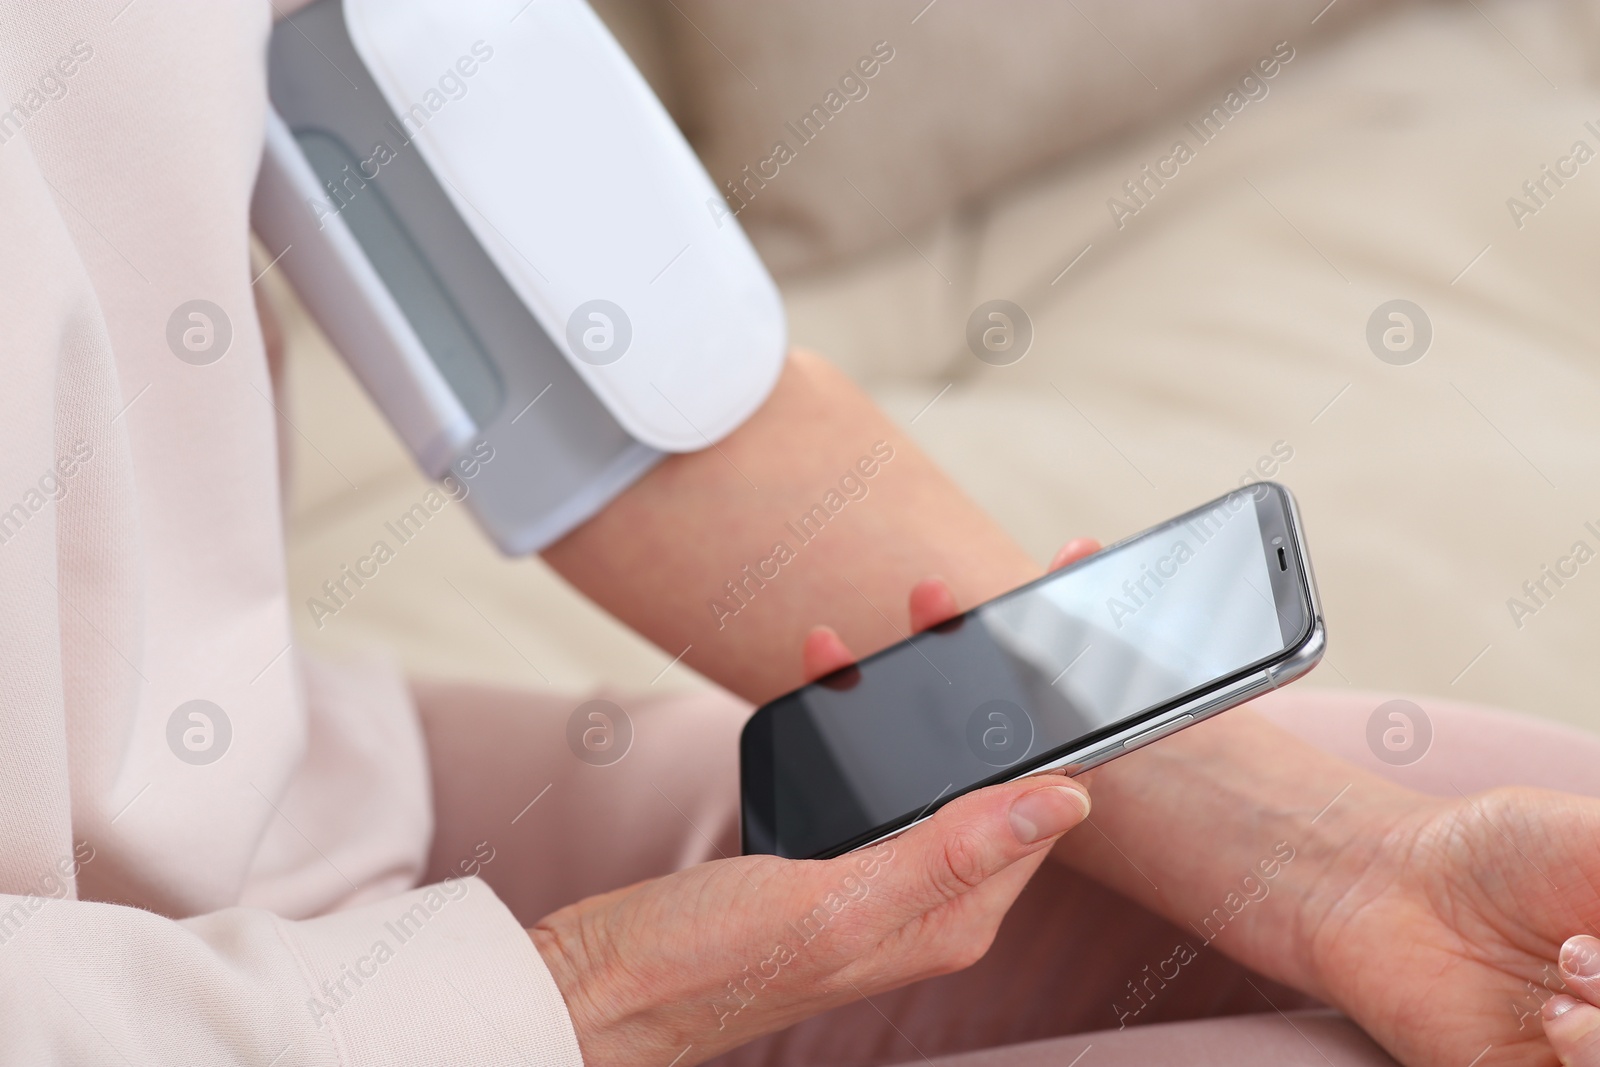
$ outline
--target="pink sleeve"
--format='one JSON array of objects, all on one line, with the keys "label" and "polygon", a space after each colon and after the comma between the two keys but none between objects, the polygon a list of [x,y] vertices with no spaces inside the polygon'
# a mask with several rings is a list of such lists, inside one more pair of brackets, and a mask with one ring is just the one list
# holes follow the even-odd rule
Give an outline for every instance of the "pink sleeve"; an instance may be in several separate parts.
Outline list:
[{"label": "pink sleeve", "polygon": [[528,1063],[554,1067],[581,1067],[582,1060],[562,997],[528,936],[488,887],[475,878],[428,886],[367,906],[305,921],[287,921],[259,909],[233,908],[178,922],[132,907],[34,897],[0,896],[0,1064],[196,1062],[279,1067],[347,1065]]}]

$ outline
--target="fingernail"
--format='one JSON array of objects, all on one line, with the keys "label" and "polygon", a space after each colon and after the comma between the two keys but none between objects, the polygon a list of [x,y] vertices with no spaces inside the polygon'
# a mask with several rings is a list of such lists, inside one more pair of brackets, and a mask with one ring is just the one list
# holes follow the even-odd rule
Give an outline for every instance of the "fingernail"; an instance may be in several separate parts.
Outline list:
[{"label": "fingernail", "polygon": [[1565,995],[1556,995],[1546,1002],[1544,1009],[1545,1018],[1553,1019],[1559,1017],[1579,1006],[1578,1000]]},{"label": "fingernail", "polygon": [[1068,786],[1051,786],[1032,791],[1015,802],[1010,811],[1009,820],[1014,833],[1020,843],[1027,845],[1058,835],[1070,829],[1087,817],[1091,804],[1086,793],[1079,789]]},{"label": "fingernail", "polygon": [[1582,979],[1589,979],[1600,977],[1600,939],[1587,935],[1577,935],[1567,940],[1563,946],[1560,955],[1560,967],[1571,976]]}]

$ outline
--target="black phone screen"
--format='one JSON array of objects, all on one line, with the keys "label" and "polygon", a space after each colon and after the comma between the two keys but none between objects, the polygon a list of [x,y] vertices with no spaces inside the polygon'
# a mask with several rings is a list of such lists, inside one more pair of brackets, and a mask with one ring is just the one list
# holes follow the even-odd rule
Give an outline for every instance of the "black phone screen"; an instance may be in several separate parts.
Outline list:
[{"label": "black phone screen", "polygon": [[1280,657],[1310,633],[1310,599],[1284,490],[1267,482],[1228,495],[988,603],[762,707],[747,726],[742,741],[745,850],[802,858],[838,854],[915,820],[956,795],[1049,763],[1060,755],[1170,708],[1196,694]]}]

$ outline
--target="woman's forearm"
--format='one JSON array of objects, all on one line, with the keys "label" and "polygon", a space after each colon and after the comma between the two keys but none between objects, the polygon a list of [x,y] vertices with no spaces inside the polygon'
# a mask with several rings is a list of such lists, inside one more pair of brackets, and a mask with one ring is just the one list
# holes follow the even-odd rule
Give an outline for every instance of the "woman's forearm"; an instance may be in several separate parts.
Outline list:
[{"label": "woman's forearm", "polygon": [[1162,740],[1084,775],[1096,802],[1091,824],[1057,847],[1055,856],[1168,918],[1182,930],[1191,950],[1219,950],[1283,982],[1325,997],[1309,948],[1316,924],[1382,846],[1387,829],[1426,800],[1310,746],[1247,708],[1239,708]]},{"label": "woman's forearm", "polygon": [[906,592],[919,578],[942,573],[965,605],[980,602],[1037,576],[1041,568],[930,461],[880,409],[845,376],[815,356],[793,355],[769,401],[746,423],[712,449],[668,458],[592,520],[546,551],[543,558],[581,591],[673,656],[689,646],[685,662],[736,693],[758,702],[801,684],[800,644],[810,626],[827,622],[862,654],[894,642],[907,633]]}]

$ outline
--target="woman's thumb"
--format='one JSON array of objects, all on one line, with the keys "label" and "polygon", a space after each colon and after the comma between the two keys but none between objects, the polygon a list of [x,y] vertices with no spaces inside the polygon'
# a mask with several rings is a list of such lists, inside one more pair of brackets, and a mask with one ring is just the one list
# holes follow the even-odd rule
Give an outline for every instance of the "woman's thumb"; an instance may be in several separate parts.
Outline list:
[{"label": "woman's thumb", "polygon": [[921,914],[972,890],[1017,861],[1044,848],[1087,817],[1091,803],[1084,787],[1064,777],[1052,775],[1027,778],[982,789],[952,801],[926,822],[908,831],[896,844],[896,851],[913,861],[904,867],[912,881],[906,902],[912,913]]}]

